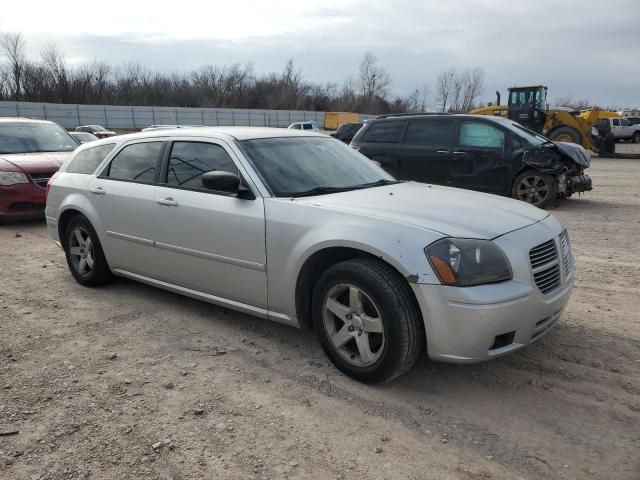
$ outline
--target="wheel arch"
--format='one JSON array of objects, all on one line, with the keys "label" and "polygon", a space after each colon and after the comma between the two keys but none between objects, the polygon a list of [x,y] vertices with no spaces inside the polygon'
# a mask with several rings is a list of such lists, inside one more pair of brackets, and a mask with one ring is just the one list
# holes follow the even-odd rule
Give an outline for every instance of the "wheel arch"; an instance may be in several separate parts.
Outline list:
[{"label": "wheel arch", "polygon": [[[422,310],[413,290],[410,286],[408,277],[401,272],[398,267],[381,256],[354,246],[327,246],[314,252],[306,258],[298,272],[295,287],[295,304],[296,316],[301,327],[309,330],[312,326],[312,318],[311,314],[313,289],[319,277],[329,268],[343,261],[359,258],[368,258],[375,259],[391,267],[398,275],[400,280],[406,283],[412,300],[418,313],[422,316]],[[421,326],[424,328],[424,321]]]},{"label": "wheel arch", "polygon": [[75,216],[79,214],[84,216],[90,223],[94,229],[101,243],[104,244],[104,240],[100,221],[96,211],[86,198],[80,195],[76,194],[66,199],[64,203],[58,208],[58,218],[57,227],[61,243],[64,243],[64,233],[69,221]]}]

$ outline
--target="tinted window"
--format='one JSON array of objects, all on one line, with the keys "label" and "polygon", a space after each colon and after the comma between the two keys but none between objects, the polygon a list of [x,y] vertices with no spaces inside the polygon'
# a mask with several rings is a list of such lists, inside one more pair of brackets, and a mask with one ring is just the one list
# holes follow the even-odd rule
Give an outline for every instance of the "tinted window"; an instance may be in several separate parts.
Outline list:
[{"label": "tinted window", "polygon": [[438,119],[434,118],[432,119],[415,120],[409,121],[405,138],[405,143],[425,145],[446,145],[450,144],[453,137],[454,124],[453,121],[446,119]]},{"label": "tinted window", "polygon": [[238,174],[238,170],[231,158],[224,148],[219,145],[214,144],[190,142],[175,142],[172,149],[169,161],[167,176],[167,184],[177,186],[188,188],[202,188],[202,175],[207,172],[214,171],[225,171]]},{"label": "tinted window", "polygon": [[628,120],[624,119],[620,119],[620,125],[623,126],[631,126],[631,124]]},{"label": "tinted window", "polygon": [[504,145],[504,132],[501,130],[489,124],[482,122],[462,122],[460,129],[459,142],[460,146],[473,147],[499,148]]},{"label": "tinted window", "polygon": [[302,127],[303,130],[309,130],[313,128],[314,127],[310,124],[303,124]]},{"label": "tinted window", "polygon": [[620,126],[620,120],[618,119],[613,119],[612,122],[614,126]]},{"label": "tinted window", "polygon": [[382,122],[373,123],[364,135],[363,141],[367,142],[384,143],[395,143],[397,140],[403,128],[405,122],[395,121],[384,121]]},{"label": "tinted window", "polygon": [[69,165],[66,170],[67,173],[92,174],[100,164],[113,149],[116,143],[109,143],[111,144],[102,145],[86,149],[76,155]]},{"label": "tinted window", "polygon": [[163,144],[162,142],[149,142],[130,145],[121,150],[111,162],[107,176],[111,178],[125,180],[141,182],[154,182],[157,168],[157,163]]}]

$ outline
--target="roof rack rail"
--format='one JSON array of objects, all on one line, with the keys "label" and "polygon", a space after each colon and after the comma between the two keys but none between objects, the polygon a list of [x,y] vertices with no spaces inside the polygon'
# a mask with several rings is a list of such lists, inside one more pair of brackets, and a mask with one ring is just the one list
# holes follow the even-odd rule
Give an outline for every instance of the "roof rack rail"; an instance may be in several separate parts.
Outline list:
[{"label": "roof rack rail", "polygon": [[394,113],[381,115],[376,117],[376,119],[380,119],[392,117],[415,116],[423,116],[446,115],[453,115],[452,113],[446,112],[421,112],[419,113]]}]

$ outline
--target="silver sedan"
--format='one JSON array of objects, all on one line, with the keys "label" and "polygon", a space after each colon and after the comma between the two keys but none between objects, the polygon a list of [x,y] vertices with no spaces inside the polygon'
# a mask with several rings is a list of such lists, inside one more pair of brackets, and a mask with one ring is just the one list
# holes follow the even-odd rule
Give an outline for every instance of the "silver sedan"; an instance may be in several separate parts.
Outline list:
[{"label": "silver sedan", "polygon": [[518,201],[480,193],[420,183],[396,181],[374,163],[335,139],[311,132],[260,128],[203,128],[158,130],[106,139],[79,147],[50,182],[46,210],[49,234],[64,249],[72,277],[85,286],[99,286],[118,275],[273,321],[314,330],[327,356],[344,373],[363,382],[385,382],[407,371],[424,351],[434,360],[463,363],[482,361],[515,351],[545,335],[556,323],[568,301],[575,273],[567,232],[549,213]]}]

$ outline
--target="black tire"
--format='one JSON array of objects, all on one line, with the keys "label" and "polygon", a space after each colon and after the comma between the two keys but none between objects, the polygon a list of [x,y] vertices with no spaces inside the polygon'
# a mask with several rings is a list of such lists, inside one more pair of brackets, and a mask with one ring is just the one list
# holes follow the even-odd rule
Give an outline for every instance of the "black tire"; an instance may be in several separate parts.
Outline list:
[{"label": "black tire", "polygon": [[615,150],[616,144],[615,137],[613,134],[609,132],[609,133],[605,134],[604,138],[605,150],[607,154],[607,156],[611,158],[615,156]]},{"label": "black tire", "polygon": [[[516,177],[513,184],[512,191],[513,198],[529,203],[539,208],[545,208],[557,199],[557,180],[552,176],[538,172],[534,170],[527,170]],[[527,191],[523,188],[528,184],[531,188],[535,188],[539,191],[534,194],[531,190]],[[546,195],[542,196],[543,183]]]},{"label": "black tire", "polygon": [[640,143],[640,131],[634,133],[632,139],[633,143]]},{"label": "black tire", "polygon": [[[71,273],[77,282],[88,287],[97,287],[108,283],[114,278],[106,260],[98,237],[90,222],[82,215],[77,215],[69,221],[66,227],[64,235],[63,244],[68,266]],[[85,238],[86,251],[84,246],[80,245],[77,234]],[[85,268],[80,268],[83,257]],[[81,253],[80,255],[76,249],[80,249]],[[90,244],[86,241],[90,238]],[[91,266],[87,267],[91,261]]]},{"label": "black tire", "polygon": [[[345,374],[359,381],[367,383],[381,383],[391,380],[409,370],[423,350],[424,336],[421,317],[410,289],[404,278],[388,265],[376,259],[361,258],[342,262],[333,266],[323,273],[314,288],[312,303],[312,313],[314,328],[324,351],[335,366]],[[337,315],[333,315],[324,307],[331,293],[345,286],[349,289],[347,295],[351,298],[351,285],[363,293],[361,305],[370,300],[382,324],[381,333],[365,333],[367,345],[377,340],[379,346],[373,356],[378,358],[366,365],[355,365],[353,359],[347,360],[344,351],[349,348],[360,351],[358,344],[363,331],[353,330],[353,325],[349,325],[351,338],[341,347],[336,347],[330,336],[327,325],[332,323],[343,323],[340,332],[347,328],[347,321],[342,322]],[[361,318],[355,312],[352,316],[354,323],[369,314],[364,310]]]},{"label": "black tire", "polygon": [[547,135],[551,140],[558,141],[570,142],[578,144],[582,144],[582,135],[579,131],[574,128],[565,126],[554,129]]}]

